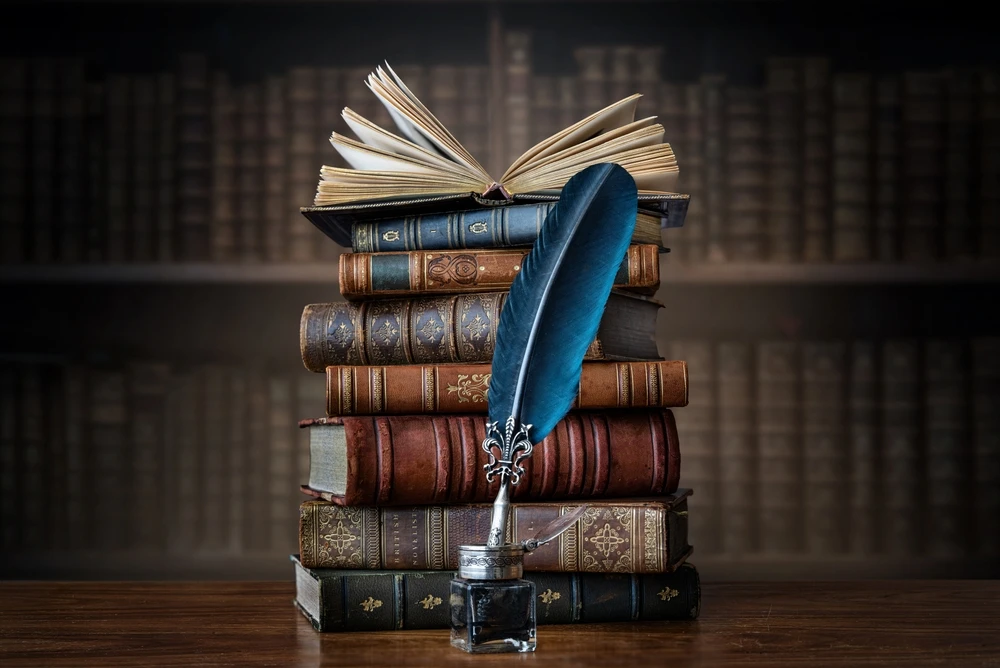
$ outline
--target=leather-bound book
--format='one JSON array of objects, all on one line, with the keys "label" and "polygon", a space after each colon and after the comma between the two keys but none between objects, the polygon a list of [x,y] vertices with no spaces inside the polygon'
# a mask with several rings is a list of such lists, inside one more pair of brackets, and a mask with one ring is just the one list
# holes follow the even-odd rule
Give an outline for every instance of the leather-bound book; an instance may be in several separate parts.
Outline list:
[{"label": "leather-bound book", "polygon": [[[322,372],[330,365],[388,365],[462,362],[466,363],[487,362],[492,359],[499,317],[507,292],[488,293],[354,303],[333,303],[311,304],[305,307],[300,320],[300,352],[305,367],[311,371]],[[597,336],[588,350],[585,360],[659,360],[655,338],[655,319],[661,303],[624,293],[611,292]]]},{"label": "leather-bound book", "polygon": [[[444,252],[422,251],[378,253],[351,253],[340,255],[339,270],[341,293],[347,300],[358,300],[373,297],[399,296],[444,293],[451,294],[507,290],[519,271],[531,248],[487,249],[466,252]],[[630,246],[615,279],[615,288],[641,294],[652,295],[660,285],[659,248],[652,244]]]},{"label": "leather-bound book", "polygon": [[[310,430],[310,471],[308,487],[343,505],[395,505],[492,502],[498,490],[499,482],[488,483],[483,472],[489,456],[480,446],[486,435],[486,416],[443,415],[439,416],[342,417],[305,420],[298,424]],[[675,420],[670,409],[654,411],[603,412],[574,412],[567,415],[544,440],[535,446],[533,455],[520,464],[525,468],[519,484],[512,489],[512,498],[517,501],[648,496],[672,493],[678,487],[680,456]]]},{"label": "leather-bound book", "polygon": [[[296,596],[295,605],[318,632],[385,631],[404,629],[446,629],[450,623],[448,602],[453,571],[368,571],[306,568],[294,555],[290,558],[295,565]],[[537,623],[544,624],[685,620],[696,619],[700,611],[700,581],[698,572],[692,564],[685,563],[676,572],[661,574],[525,573],[524,578],[535,584]]]},{"label": "leather-bound book", "polygon": [[[341,506],[321,500],[309,500],[300,505],[299,544],[302,564],[308,568],[403,569],[456,570],[458,545],[482,544],[489,532],[492,504],[399,507]],[[556,539],[525,555],[525,571],[593,572],[598,573],[660,573],[674,571],[692,552],[688,541],[687,490],[678,490],[674,495],[643,499],[587,500],[588,508],[578,522]],[[540,529],[558,517],[574,510],[579,503],[551,502],[512,504],[505,542],[517,542],[533,537]]]},{"label": "leather-bound book", "polygon": [[[441,365],[357,366],[331,366],[326,369],[326,411],[328,416],[356,414],[376,414],[399,415],[437,413],[485,413],[487,409],[488,388],[491,376],[491,364],[446,364]],[[682,361],[661,361],[657,362],[588,362],[584,364],[577,398],[573,406],[578,409],[663,408],[681,407],[687,404],[687,364]]]}]

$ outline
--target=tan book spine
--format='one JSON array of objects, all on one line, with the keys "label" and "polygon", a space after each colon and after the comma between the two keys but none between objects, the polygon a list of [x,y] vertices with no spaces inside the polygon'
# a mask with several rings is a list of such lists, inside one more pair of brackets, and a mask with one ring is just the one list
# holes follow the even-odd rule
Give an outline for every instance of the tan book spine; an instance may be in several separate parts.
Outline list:
[{"label": "tan book spine", "polygon": [[[326,369],[327,415],[371,414],[486,413],[491,368],[489,364],[446,364],[441,365],[353,366],[331,366]],[[655,362],[589,362],[584,364],[574,409],[669,408],[686,406],[688,399],[687,365],[681,360]]]},{"label": "tan book spine", "polygon": [[[346,299],[362,299],[375,295],[381,296],[419,294],[487,292],[508,289],[531,249],[490,249],[464,253],[453,252],[416,251],[385,253],[348,253],[340,256],[339,269],[341,292]],[[660,285],[658,248],[654,245],[631,245],[615,283],[615,288],[652,295]]]}]

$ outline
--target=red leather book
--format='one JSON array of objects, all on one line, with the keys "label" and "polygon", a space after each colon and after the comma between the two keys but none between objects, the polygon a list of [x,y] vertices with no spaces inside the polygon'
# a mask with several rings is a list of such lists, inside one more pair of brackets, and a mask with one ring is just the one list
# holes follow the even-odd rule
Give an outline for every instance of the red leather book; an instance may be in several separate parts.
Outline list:
[{"label": "red leather book", "polygon": [[[310,488],[336,504],[385,506],[489,502],[495,498],[499,482],[488,484],[483,470],[489,459],[481,444],[485,437],[486,415],[452,416],[349,416],[303,420],[299,426],[310,430]],[[521,462],[526,471],[511,495],[515,501],[643,497],[669,494],[677,490],[680,467],[680,452],[674,416],[669,409],[632,412],[575,412],[568,414],[544,440],[535,446],[533,455]]]}]

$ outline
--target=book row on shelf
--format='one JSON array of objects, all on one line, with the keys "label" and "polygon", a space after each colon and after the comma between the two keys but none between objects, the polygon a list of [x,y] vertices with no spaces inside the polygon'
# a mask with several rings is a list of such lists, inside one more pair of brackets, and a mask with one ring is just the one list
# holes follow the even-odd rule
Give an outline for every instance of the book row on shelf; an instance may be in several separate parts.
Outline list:
[{"label": "book row on shelf", "polygon": [[[665,52],[659,45],[576,48],[577,73],[557,76],[534,72],[531,33],[510,30],[505,36],[501,104],[492,106],[491,69],[484,65],[401,65],[394,68],[483,164],[508,164],[536,141],[633,92],[642,92],[638,117],[657,115],[682,167],[679,190],[692,195],[685,227],[665,233],[674,260],[685,262],[921,262],[999,257],[1000,249],[1000,76],[994,71],[834,72],[825,57],[772,58],[763,63],[763,86],[730,85],[723,74],[707,73],[691,83],[663,81],[659,68]],[[173,71],[130,75],[88,72],[83,59],[9,59],[0,61],[0,250],[4,263],[238,262],[307,262],[333,259],[338,251],[297,210],[313,203],[320,164],[343,165],[327,142],[332,130],[349,133],[339,114],[346,105],[382,127],[393,127],[389,113],[361,83],[373,67],[292,67],[283,74],[237,83],[198,54],[183,54]],[[490,155],[490,133],[498,133],[504,155]]]},{"label": "book row on shelf", "polygon": [[[980,338],[970,340],[789,342],[675,341],[662,348],[667,357],[689,362],[691,404],[673,411],[685,446],[680,487],[693,488],[690,539],[700,554],[738,559],[749,554],[826,557],[837,554],[954,557],[1000,555],[1000,339]],[[0,363],[0,513],[4,551],[89,550],[172,554],[287,554],[295,551],[297,508],[306,498],[297,489],[309,478],[309,434],[295,423],[299,418],[344,412],[328,402],[328,376],[314,373],[279,374],[260,368],[222,364],[185,365],[156,362],[73,364],[24,357]]]}]

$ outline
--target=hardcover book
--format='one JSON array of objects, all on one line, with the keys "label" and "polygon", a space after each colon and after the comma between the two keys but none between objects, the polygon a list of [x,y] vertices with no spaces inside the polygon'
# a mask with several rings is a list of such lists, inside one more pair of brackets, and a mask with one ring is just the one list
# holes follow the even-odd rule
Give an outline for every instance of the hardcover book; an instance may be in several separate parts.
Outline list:
[{"label": "hardcover book", "polygon": [[[559,190],[572,175],[591,165],[615,161],[631,173],[640,191],[639,207],[668,212],[673,202],[678,225],[682,220],[687,197],[672,192],[678,168],[669,144],[663,143],[663,127],[652,117],[634,120],[640,94],[631,95],[554,134],[517,157],[499,180],[492,177],[388,65],[369,75],[366,84],[389,113],[400,135],[393,134],[347,107],[341,114],[358,141],[334,132],[330,142],[351,168],[323,167],[314,206],[301,209],[310,220],[341,245],[347,245],[351,225],[359,214],[370,219],[410,214],[412,205],[430,203],[436,211],[450,202],[466,209],[492,205],[557,199]],[[528,104],[519,104],[516,111],[527,113]],[[522,88],[527,95],[527,77]]]},{"label": "hardcover book", "polygon": [[[308,500],[300,506],[299,543],[302,564],[307,567],[374,569],[409,569],[456,570],[459,545],[481,544],[488,534],[493,504],[398,507],[342,506],[320,500]],[[657,498],[587,501],[588,509],[576,523],[556,539],[525,555],[525,571],[657,573],[674,571],[692,551],[687,539],[687,498],[691,490],[679,490],[674,494]],[[505,543],[530,538],[551,521],[574,510],[579,504],[550,501],[512,505]]]},{"label": "hardcover book", "polygon": [[[429,251],[363,253],[346,253],[339,257],[339,273],[341,294],[348,300],[358,300],[370,297],[404,296],[443,293],[465,293],[504,290],[508,289],[531,249],[485,249],[472,252],[444,253]],[[640,294],[653,295],[660,283],[658,248],[654,245],[632,245],[629,249],[615,278],[615,288]]]},{"label": "hardcover book", "polygon": [[[299,426],[310,430],[310,459],[309,488],[342,505],[395,505],[486,502],[494,500],[500,482],[488,483],[482,472],[489,458],[481,446],[486,434],[486,416],[438,416],[343,417],[303,420]],[[536,448],[535,454],[521,462],[525,472],[511,494],[514,500],[566,499],[628,497],[668,494],[677,489],[680,461],[676,426],[670,409],[644,411],[598,412],[570,412]]]},{"label": "hardcover book", "polygon": [[[290,558],[295,565],[296,596],[295,605],[318,632],[381,631],[409,629],[444,629],[450,626],[448,598],[454,571],[375,571],[310,568],[304,567],[296,554]],[[660,574],[528,573],[523,576],[535,585],[538,624],[550,624],[683,620],[696,619],[700,611],[700,581],[698,572],[692,564],[684,563],[676,572]]]},{"label": "hardcover book", "polygon": [[[300,323],[300,353],[305,367],[311,371],[322,372],[330,365],[391,365],[424,363],[487,362],[492,360],[499,318],[507,293],[488,293],[354,303],[327,303],[306,305]],[[598,333],[585,356],[589,360],[659,360],[655,337],[655,318],[661,303],[626,293],[611,292]]]},{"label": "hardcover book", "polygon": [[[364,366],[331,366],[326,368],[326,415],[371,414],[486,413],[491,369],[490,364],[445,364],[439,365]],[[656,362],[588,362],[584,364],[577,397],[573,407],[578,409],[663,408],[681,407],[687,404],[687,364],[682,361]]]}]

